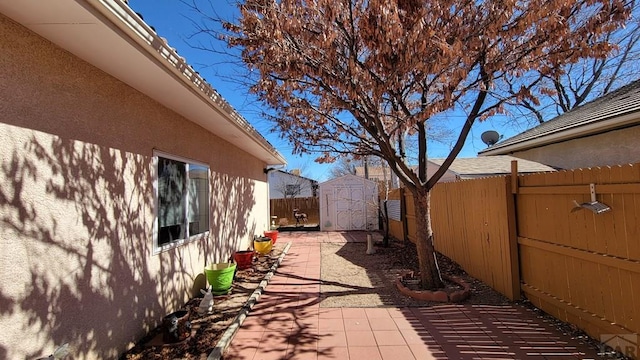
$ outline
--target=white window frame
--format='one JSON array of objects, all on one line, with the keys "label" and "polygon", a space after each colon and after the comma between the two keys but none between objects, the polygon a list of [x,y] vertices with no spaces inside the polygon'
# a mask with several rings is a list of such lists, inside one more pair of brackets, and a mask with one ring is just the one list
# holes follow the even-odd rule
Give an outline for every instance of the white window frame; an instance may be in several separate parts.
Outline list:
[{"label": "white window frame", "polygon": [[[152,163],[154,206],[153,247],[153,254],[157,254],[186,244],[209,237],[210,229],[211,190],[211,170],[208,164],[183,157],[164,152],[158,150],[154,150]],[[188,183],[189,177],[188,167],[190,164],[207,167],[207,181],[208,189],[207,206],[209,210],[209,223],[208,228],[205,232],[179,239],[160,245],[158,244],[159,222],[158,214],[159,208],[159,195],[158,170],[159,158],[163,158],[181,162],[187,164],[186,178]],[[188,223],[189,216],[188,211],[189,207],[187,203],[185,206],[185,219],[187,220],[185,226],[187,233],[189,228]],[[190,197],[187,195],[187,202]]]}]

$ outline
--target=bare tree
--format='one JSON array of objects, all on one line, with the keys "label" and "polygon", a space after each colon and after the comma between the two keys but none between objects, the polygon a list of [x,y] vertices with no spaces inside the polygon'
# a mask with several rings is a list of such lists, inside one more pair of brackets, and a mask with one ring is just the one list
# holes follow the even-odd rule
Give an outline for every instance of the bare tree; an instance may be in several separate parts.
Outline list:
[{"label": "bare tree", "polygon": [[337,178],[348,174],[355,175],[356,173],[356,166],[359,161],[350,156],[346,155],[347,156],[342,156],[337,159],[332,167],[330,171],[330,178]]},{"label": "bare tree", "polygon": [[300,196],[305,193],[311,194],[313,197],[315,181],[302,176],[301,175],[299,170],[289,172],[277,170],[269,174],[270,178],[269,180],[273,190],[279,193],[284,198],[295,198]]},{"label": "bare tree", "polygon": [[[510,105],[515,106],[521,118],[534,119],[533,123],[538,124],[569,111],[589,101],[607,94],[616,89],[640,78],[640,4],[633,3],[632,15],[624,26],[604,33],[599,36],[591,35],[584,40],[589,44],[605,41],[616,46],[606,57],[584,58],[579,61],[565,64],[562,72],[552,75],[537,72],[533,72],[531,76],[537,78],[529,83],[533,85],[530,90],[539,93],[538,101],[525,100],[519,101],[511,101]],[[510,85],[510,92],[515,93],[520,90],[521,82],[515,82]]]},{"label": "bare tree", "polygon": [[[534,70],[547,77],[554,78],[562,74],[562,67],[586,57],[602,58],[613,48],[600,34],[612,31],[626,20],[631,9],[621,0],[557,1],[517,1],[489,0],[474,2],[463,0],[412,1],[408,0],[248,0],[239,4],[240,18],[223,23],[226,31],[224,39],[230,46],[241,51],[241,58],[248,68],[252,92],[266,108],[264,116],[271,119],[283,137],[288,139],[298,153],[319,152],[318,162],[332,162],[342,153],[383,158],[414,198],[417,230],[416,242],[422,287],[431,289],[441,287],[442,283],[436,262],[430,216],[430,191],[460,151],[474,123],[503,111],[505,103],[511,101],[538,101],[525,75]],[[465,121],[449,154],[439,170],[430,178],[426,177],[427,155],[427,131],[429,124],[452,113],[464,114]],[[416,164],[408,164],[404,146],[398,144],[405,134],[417,138]],[[518,90],[509,94],[509,85],[522,82]]]}]

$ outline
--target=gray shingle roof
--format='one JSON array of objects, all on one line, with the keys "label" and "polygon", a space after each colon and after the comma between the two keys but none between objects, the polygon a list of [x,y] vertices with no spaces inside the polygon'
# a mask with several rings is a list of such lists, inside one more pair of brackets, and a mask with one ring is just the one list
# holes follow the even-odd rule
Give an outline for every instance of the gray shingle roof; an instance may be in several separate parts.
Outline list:
[{"label": "gray shingle roof", "polygon": [[[500,153],[499,149],[520,144],[534,139],[541,140],[548,136],[588,125],[593,124],[624,115],[640,111],[640,80],[637,80],[617,90],[583,105],[535,127],[498,143],[490,147],[479,152],[479,155],[490,151],[495,154]],[[518,150],[512,147],[510,151]]]},{"label": "gray shingle roof", "polygon": [[[498,155],[496,156],[491,156],[471,158],[456,158],[448,169],[461,176],[468,175],[480,175],[507,174],[511,173],[511,160],[518,160],[518,173],[529,173],[555,171],[555,169],[549,166],[529,160],[521,159],[507,155]],[[441,166],[445,159],[428,159],[431,162]]]}]

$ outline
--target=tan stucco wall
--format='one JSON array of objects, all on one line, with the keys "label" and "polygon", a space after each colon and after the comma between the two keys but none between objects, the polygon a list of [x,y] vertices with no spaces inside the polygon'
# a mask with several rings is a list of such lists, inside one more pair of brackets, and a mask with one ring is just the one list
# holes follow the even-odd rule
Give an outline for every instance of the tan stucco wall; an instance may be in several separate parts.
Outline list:
[{"label": "tan stucco wall", "polygon": [[[0,15],[0,192],[0,359],[35,358],[53,353],[55,346],[69,342],[74,359],[114,359],[131,344],[160,322],[164,315],[179,308],[203,280],[201,273],[205,263],[226,260],[234,249],[247,248],[252,235],[268,228],[268,191],[262,162],[153,101],[142,94]],[[154,196],[151,155],[155,149],[209,164],[212,178],[211,232],[209,237],[157,254],[153,253]]]},{"label": "tan stucco wall", "polygon": [[511,154],[516,157],[539,162],[550,166],[562,169],[572,169],[627,164],[640,162],[640,126],[621,129],[587,137],[575,139]]}]

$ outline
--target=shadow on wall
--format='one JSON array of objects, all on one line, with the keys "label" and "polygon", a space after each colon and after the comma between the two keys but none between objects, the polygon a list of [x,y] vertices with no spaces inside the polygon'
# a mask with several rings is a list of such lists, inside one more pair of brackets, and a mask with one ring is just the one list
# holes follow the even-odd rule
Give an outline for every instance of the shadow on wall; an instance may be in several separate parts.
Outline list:
[{"label": "shadow on wall", "polygon": [[[18,234],[11,242],[10,253],[16,254],[16,262],[10,265],[19,276],[9,280],[5,271],[0,287],[0,316],[11,319],[14,328],[8,331],[35,337],[29,343],[49,349],[67,342],[71,345],[73,358],[93,357],[116,358],[129,343],[137,340],[149,329],[155,327],[166,313],[182,305],[191,292],[206,262],[222,260],[238,247],[242,238],[253,235],[255,224],[246,225],[255,202],[253,181],[222,175],[212,175],[211,235],[207,241],[197,241],[153,256],[152,224],[154,200],[150,158],[95,145],[45,136],[34,136],[22,148],[14,147],[13,153],[1,163],[5,183],[0,189],[0,222],[6,234]],[[29,348],[25,358],[37,358],[52,353],[43,349],[35,351]],[[0,344],[0,358],[6,358],[14,351]],[[2,283],[14,281],[10,289]]]},{"label": "shadow on wall", "polygon": [[244,250],[252,244],[253,237],[257,230],[257,225],[251,217],[252,210],[256,204],[254,195],[255,191],[255,186],[253,181],[247,179],[234,177],[216,172],[212,168],[211,219],[211,240],[199,249],[205,256],[205,264],[220,262],[227,262],[235,250]]}]

